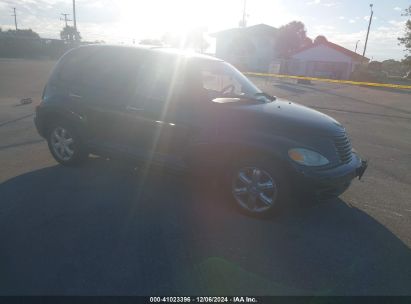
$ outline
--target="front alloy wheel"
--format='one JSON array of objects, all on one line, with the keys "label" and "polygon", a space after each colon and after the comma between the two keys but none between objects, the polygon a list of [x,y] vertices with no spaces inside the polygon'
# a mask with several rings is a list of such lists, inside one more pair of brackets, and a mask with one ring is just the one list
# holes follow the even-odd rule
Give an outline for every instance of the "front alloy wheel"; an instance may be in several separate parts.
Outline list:
[{"label": "front alloy wheel", "polygon": [[246,167],[239,169],[233,178],[232,185],[232,193],[239,206],[249,213],[256,214],[261,214],[266,213],[271,210],[275,206],[278,194],[278,188],[274,178],[266,171],[254,166],[252,167]]}]

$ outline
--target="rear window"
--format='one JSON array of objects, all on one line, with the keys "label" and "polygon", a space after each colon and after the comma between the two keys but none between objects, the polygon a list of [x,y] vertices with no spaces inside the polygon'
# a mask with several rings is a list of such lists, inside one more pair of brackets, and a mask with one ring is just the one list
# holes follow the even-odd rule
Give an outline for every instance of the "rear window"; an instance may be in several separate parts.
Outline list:
[{"label": "rear window", "polygon": [[62,59],[61,67],[57,75],[57,78],[62,81],[69,83],[71,83],[81,75],[82,68],[87,61],[95,54],[99,51],[95,48],[87,47],[83,47],[85,48],[80,48],[69,53]]}]

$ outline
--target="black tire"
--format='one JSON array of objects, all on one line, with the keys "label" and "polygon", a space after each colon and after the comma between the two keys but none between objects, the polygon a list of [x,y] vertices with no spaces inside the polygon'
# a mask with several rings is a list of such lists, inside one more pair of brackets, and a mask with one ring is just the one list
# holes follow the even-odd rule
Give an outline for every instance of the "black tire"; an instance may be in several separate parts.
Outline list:
[{"label": "black tire", "polygon": [[[87,158],[89,154],[75,128],[68,122],[63,121],[61,122],[54,122],[48,127],[47,138],[48,146],[51,153],[55,160],[61,164],[67,166],[77,166],[83,163]],[[72,143],[67,145],[72,153],[71,155],[64,151],[66,157],[62,157],[63,153],[59,152],[56,146],[56,141],[55,132],[59,132],[64,129],[67,139],[72,139]]]},{"label": "black tire", "polygon": [[[272,217],[278,215],[283,210],[286,205],[290,204],[294,201],[290,189],[287,176],[286,177],[285,170],[279,165],[272,161],[264,160],[239,160],[231,168],[225,182],[225,188],[229,189],[229,193],[231,200],[239,211],[249,216],[264,218]],[[262,183],[269,180],[262,177],[266,174],[272,179],[273,189],[265,193],[264,192],[264,197],[269,197],[272,192],[272,205],[264,210],[250,210],[250,208],[246,208],[239,200],[234,193],[234,189],[238,189],[237,184],[239,174],[241,171],[254,170],[253,168],[260,170],[261,172]],[[262,199],[260,202],[260,195],[259,190],[257,190],[258,204],[266,205],[266,203],[262,203]],[[243,195],[248,196],[251,190]]]}]

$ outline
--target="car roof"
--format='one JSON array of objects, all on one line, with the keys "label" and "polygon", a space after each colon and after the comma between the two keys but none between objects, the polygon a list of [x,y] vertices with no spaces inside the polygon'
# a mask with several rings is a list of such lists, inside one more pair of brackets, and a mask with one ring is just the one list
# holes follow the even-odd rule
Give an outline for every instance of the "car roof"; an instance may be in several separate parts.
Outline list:
[{"label": "car roof", "polygon": [[145,53],[162,54],[185,58],[190,59],[196,59],[214,61],[224,61],[210,55],[206,55],[191,51],[174,48],[168,47],[157,46],[145,45],[132,46],[116,45],[112,45],[106,44],[102,45],[98,44],[89,44],[91,45],[86,45],[78,47],[78,49],[91,48],[97,48],[113,50],[128,49],[134,51]]}]

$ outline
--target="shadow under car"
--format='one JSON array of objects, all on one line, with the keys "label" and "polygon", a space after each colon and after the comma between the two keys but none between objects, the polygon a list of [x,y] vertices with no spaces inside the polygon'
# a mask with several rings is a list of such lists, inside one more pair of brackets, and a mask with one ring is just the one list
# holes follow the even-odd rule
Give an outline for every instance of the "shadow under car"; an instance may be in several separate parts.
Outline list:
[{"label": "shadow under car", "polygon": [[236,212],[220,193],[201,179],[195,180],[167,172],[136,170],[115,162],[92,158],[84,168],[69,168],[54,166],[23,174],[0,184],[0,242],[2,246],[0,253],[0,295],[141,295],[164,294],[182,295],[193,294],[222,295],[410,295],[409,283],[411,279],[411,253],[408,247],[385,227],[364,212],[337,199],[309,208],[294,210],[274,219],[262,220],[251,218]]}]

